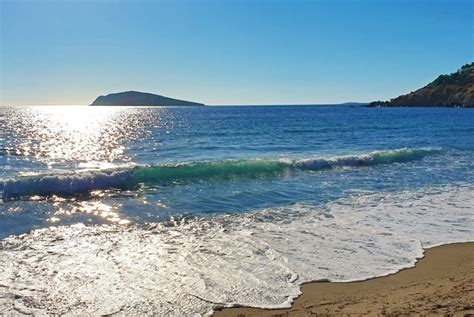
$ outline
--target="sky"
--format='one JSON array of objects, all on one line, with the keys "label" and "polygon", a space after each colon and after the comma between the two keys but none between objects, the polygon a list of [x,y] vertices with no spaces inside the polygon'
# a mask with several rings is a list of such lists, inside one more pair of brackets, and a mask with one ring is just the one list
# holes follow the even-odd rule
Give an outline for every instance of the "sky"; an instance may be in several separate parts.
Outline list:
[{"label": "sky", "polygon": [[0,60],[1,74],[0,83],[1,105],[72,104],[89,104],[99,95],[120,91],[137,90],[211,104],[321,104],[360,101],[385,100],[420,88],[441,74],[455,72],[461,65],[474,61],[474,0],[347,0],[343,1],[263,0],[188,0],[177,1],[143,0],[0,0]]}]

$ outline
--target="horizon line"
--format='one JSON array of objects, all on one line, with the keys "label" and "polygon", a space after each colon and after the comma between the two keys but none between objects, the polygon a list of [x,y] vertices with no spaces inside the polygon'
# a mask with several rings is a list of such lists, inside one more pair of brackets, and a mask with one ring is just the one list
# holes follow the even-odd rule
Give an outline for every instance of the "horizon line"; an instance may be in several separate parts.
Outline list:
[{"label": "horizon line", "polygon": [[[365,102],[353,101],[355,102],[349,101],[351,102],[331,103],[300,103],[294,104],[284,103],[280,103],[270,104],[272,103],[264,104],[239,104],[235,103],[223,104],[203,104],[204,106],[211,107],[236,107],[240,106],[244,107],[261,106],[320,106],[328,106],[349,105],[353,104],[362,105],[368,104],[371,102]],[[80,104],[23,104],[21,105],[0,105],[0,107],[29,107],[56,106],[63,106],[65,107],[80,106],[89,107],[87,106],[100,107],[194,107],[192,106],[151,106],[123,105],[102,105]],[[203,107],[201,106],[195,106],[198,107]]]}]

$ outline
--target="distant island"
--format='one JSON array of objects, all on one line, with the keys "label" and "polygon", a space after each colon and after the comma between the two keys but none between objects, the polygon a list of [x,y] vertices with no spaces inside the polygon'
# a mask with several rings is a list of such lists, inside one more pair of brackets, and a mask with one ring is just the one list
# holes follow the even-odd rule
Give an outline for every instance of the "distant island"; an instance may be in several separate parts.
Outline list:
[{"label": "distant island", "polygon": [[154,94],[135,91],[128,91],[126,92],[112,93],[105,96],[100,96],[95,99],[91,106],[203,106],[205,104],[188,101],[176,99]]},{"label": "distant island", "polygon": [[424,87],[408,94],[402,95],[389,101],[376,101],[368,104],[368,107],[470,107],[474,107],[474,63],[463,65],[457,72],[447,75],[441,75],[436,79]]}]

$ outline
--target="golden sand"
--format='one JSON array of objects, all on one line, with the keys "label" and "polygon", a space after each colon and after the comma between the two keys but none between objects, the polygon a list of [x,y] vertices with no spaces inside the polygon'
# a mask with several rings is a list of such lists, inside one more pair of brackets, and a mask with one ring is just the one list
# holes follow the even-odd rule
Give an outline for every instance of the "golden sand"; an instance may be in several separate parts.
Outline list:
[{"label": "golden sand", "polygon": [[296,299],[291,308],[270,310],[266,309],[242,308],[227,308],[220,311],[216,311],[215,316],[236,316],[240,317],[261,316],[309,316],[332,315],[391,315],[450,314],[462,316],[474,313],[474,242],[445,245],[428,249],[425,253],[425,257],[419,260],[414,268],[406,269],[392,275],[359,282],[338,283],[326,282],[315,282],[304,284],[302,288],[302,295]]}]

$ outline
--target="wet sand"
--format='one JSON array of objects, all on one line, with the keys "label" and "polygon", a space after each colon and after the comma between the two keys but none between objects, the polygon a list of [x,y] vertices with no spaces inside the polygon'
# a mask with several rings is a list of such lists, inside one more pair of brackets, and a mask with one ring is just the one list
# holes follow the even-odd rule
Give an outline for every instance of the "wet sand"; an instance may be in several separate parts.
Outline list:
[{"label": "wet sand", "polygon": [[216,311],[215,316],[236,316],[240,317],[261,316],[309,316],[351,314],[362,315],[452,314],[462,316],[474,313],[474,242],[443,245],[426,250],[425,257],[416,262],[416,266],[385,277],[381,277],[359,282],[340,283],[322,282],[305,283],[302,287],[302,295],[296,299],[291,308],[284,309],[227,308],[220,311]]}]

